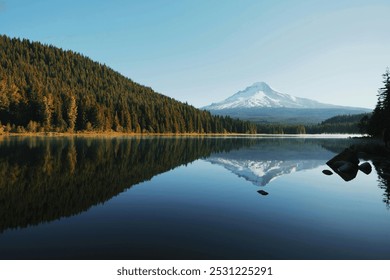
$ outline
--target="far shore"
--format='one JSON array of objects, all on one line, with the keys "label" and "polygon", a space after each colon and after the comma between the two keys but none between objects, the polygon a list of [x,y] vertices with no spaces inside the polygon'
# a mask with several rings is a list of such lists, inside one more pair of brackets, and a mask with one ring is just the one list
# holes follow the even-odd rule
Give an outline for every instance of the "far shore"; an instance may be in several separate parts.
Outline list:
[{"label": "far shore", "polygon": [[9,133],[4,133],[0,134],[0,137],[15,136],[29,136],[50,137],[54,137],[61,136],[68,137],[72,136],[93,137],[108,137],[129,136],[133,137],[150,136],[196,136],[194,137],[203,136],[244,136],[257,135],[255,134],[251,134],[229,133],[139,133],[117,132],[98,132],[94,131],[90,132],[86,131],[79,132],[32,132],[13,133],[15,132]]},{"label": "far shore", "polygon": [[75,136],[88,137],[121,137],[126,136],[133,137],[156,136],[194,137],[207,136],[214,136],[225,137],[229,136],[262,137],[299,138],[303,137],[312,138],[335,138],[374,139],[372,138],[357,134],[347,134],[337,133],[333,134],[329,133],[315,134],[270,134],[260,133],[256,134],[242,133],[178,133],[137,133],[121,132],[109,131],[105,132],[93,131],[78,131],[76,132],[12,132],[0,133],[0,137],[30,136],[49,137],[71,137]]}]

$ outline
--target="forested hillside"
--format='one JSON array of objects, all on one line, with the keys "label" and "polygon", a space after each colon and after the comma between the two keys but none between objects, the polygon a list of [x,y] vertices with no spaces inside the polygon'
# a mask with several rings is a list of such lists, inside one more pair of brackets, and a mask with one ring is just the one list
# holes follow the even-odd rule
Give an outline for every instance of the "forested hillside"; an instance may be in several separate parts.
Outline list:
[{"label": "forested hillside", "polygon": [[288,124],[284,123],[276,124],[258,124],[257,129],[258,133],[275,134],[307,134],[336,133],[341,133],[358,134],[360,133],[365,134],[366,130],[364,122],[367,122],[371,115],[370,113],[362,113],[364,114],[342,115],[338,115],[327,119],[317,124]]},{"label": "forested hillside", "polygon": [[88,131],[113,131],[135,133],[222,133],[226,132],[249,133],[256,133],[256,126],[249,123],[227,117],[213,116],[207,111],[198,110],[194,107],[155,92],[151,88],[140,85],[125,77],[106,66],[98,63],[80,54],[27,40],[13,39],[6,36],[0,36],[0,131],[24,132],[50,131],[63,132]]},{"label": "forested hillside", "polygon": [[361,123],[362,119],[370,118],[371,113],[361,113],[363,114],[343,115],[338,115],[328,119],[322,122],[316,126],[311,126],[309,129],[310,133],[349,133],[354,134],[365,133],[361,127]]}]

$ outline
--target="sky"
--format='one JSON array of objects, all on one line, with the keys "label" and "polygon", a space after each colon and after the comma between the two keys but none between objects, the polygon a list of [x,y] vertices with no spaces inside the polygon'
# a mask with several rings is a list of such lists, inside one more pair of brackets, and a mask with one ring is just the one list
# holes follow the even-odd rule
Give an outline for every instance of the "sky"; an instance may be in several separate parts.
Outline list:
[{"label": "sky", "polygon": [[390,0],[329,0],[325,1],[315,0],[239,0],[143,0],[75,0],[0,0],[0,33],[11,37],[24,38],[78,52],[108,66],[134,81],[152,88],[157,92],[198,107],[220,101],[256,82],[265,81],[276,91],[332,104],[371,108],[375,107],[378,89],[383,85],[382,75],[390,65]]}]

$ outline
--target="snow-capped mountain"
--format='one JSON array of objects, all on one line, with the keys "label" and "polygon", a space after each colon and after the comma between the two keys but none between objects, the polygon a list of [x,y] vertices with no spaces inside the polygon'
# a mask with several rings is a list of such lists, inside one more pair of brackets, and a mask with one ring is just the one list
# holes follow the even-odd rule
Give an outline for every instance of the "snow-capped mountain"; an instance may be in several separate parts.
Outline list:
[{"label": "snow-capped mountain", "polygon": [[237,108],[257,108],[255,107],[264,108],[339,108],[340,106],[322,103],[309,99],[297,97],[287,94],[278,92],[272,89],[269,85],[264,82],[258,82],[220,102],[212,104],[202,108],[208,110],[219,110]]},{"label": "snow-capped mountain", "polygon": [[212,113],[218,115],[228,115],[233,117],[255,121],[280,122],[313,123],[317,123],[336,115],[349,114],[358,114],[373,111],[369,109],[335,105],[323,103],[310,99],[298,97],[283,93],[278,92],[272,89],[269,85],[264,82],[258,82],[240,91],[220,102],[206,106],[200,109],[208,110]]}]

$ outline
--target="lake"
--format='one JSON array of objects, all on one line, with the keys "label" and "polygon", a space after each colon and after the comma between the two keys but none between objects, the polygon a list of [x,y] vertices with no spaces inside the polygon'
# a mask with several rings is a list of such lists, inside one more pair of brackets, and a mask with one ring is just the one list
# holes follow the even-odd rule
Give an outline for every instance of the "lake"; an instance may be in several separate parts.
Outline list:
[{"label": "lake", "polygon": [[347,182],[337,175],[327,176],[322,173],[327,161],[358,140],[340,138],[266,137],[1,137],[0,142],[0,259],[314,259],[390,259],[390,188],[386,171],[380,170],[375,162],[368,161],[374,169],[368,175],[359,171],[355,179]]}]

